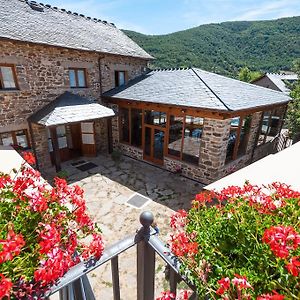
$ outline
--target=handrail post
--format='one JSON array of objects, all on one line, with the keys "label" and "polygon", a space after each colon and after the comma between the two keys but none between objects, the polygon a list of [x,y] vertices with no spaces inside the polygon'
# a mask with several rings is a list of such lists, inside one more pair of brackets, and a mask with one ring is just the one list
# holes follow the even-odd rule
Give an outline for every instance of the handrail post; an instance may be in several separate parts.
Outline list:
[{"label": "handrail post", "polygon": [[148,243],[150,235],[151,227],[150,227],[153,222],[154,218],[152,213],[145,211],[140,216],[140,221],[143,226],[137,234],[142,234],[143,238],[137,245],[137,300],[154,300],[154,289],[155,267],[155,251]]}]

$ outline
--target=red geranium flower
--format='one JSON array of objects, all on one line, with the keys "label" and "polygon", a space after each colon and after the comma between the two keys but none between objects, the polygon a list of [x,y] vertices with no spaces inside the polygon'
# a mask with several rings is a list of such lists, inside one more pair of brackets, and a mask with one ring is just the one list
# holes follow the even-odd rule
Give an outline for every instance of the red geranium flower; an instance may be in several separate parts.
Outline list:
[{"label": "red geranium flower", "polygon": [[23,152],[22,155],[24,159],[28,164],[33,165],[36,163],[36,160],[34,156],[31,152]]},{"label": "red geranium flower", "polygon": [[2,298],[6,297],[10,298],[10,291],[12,287],[13,284],[12,283],[9,279],[5,278],[3,274],[0,273],[0,299],[4,299]]}]

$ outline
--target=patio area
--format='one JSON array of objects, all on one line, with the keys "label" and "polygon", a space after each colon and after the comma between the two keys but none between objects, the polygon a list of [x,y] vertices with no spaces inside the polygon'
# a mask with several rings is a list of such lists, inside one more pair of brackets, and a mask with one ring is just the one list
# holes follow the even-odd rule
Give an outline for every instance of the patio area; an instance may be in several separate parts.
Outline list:
[{"label": "patio area", "polygon": [[[203,185],[197,182],[169,172],[152,165],[123,156],[119,161],[112,160],[110,156],[100,156],[93,158],[82,158],[64,163],[61,168],[68,173],[68,183],[80,185],[84,190],[88,209],[91,216],[101,227],[106,246],[111,244],[134,232],[140,227],[139,216],[142,211],[149,210],[154,214],[156,223],[160,231],[160,238],[166,242],[169,232],[169,222],[172,212],[177,209],[188,208],[193,197],[202,190]],[[136,249],[132,248],[121,255],[119,260],[121,295],[121,299],[136,299]],[[113,299],[112,282],[111,277],[110,264],[107,264],[88,275],[97,299]],[[164,279],[164,263],[157,258],[156,271],[156,289],[158,294],[163,290],[168,288]]]}]

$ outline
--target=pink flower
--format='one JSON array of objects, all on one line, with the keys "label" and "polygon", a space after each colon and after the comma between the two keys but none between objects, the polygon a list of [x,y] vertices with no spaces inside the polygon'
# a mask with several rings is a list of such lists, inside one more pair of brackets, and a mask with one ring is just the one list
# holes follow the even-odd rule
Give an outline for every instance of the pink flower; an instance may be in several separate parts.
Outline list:
[{"label": "pink flower", "polygon": [[235,276],[232,280],[233,285],[235,285],[238,289],[242,290],[241,289],[253,288],[252,287],[248,282],[246,277],[245,276],[241,276],[237,274],[235,274]]}]

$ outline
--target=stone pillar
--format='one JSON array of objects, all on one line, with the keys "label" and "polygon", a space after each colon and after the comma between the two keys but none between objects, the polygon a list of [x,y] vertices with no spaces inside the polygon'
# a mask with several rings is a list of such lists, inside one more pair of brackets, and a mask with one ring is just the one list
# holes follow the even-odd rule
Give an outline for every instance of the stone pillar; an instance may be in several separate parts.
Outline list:
[{"label": "stone pillar", "polygon": [[249,138],[246,151],[246,154],[248,154],[252,155],[252,151],[253,153],[255,146],[256,148],[256,144],[258,132],[260,129],[260,124],[262,113],[263,112],[257,112],[253,114],[252,113],[252,118],[250,132]]},{"label": "stone pillar", "polygon": [[39,169],[41,170],[46,169],[52,167],[49,151],[48,146],[48,142],[47,131],[46,127],[37,125],[36,124],[32,124],[32,133],[33,137],[32,137],[34,142],[32,146],[35,148],[36,157],[38,162]]},{"label": "stone pillar", "polygon": [[95,136],[97,153],[108,153],[108,147],[107,128],[107,119],[102,119],[95,121]]},{"label": "stone pillar", "polygon": [[220,177],[221,171],[225,164],[226,154],[228,142],[230,131],[230,125],[231,119],[224,120],[220,120],[205,118],[202,137],[201,137],[199,166],[203,171],[203,175],[207,182],[207,183],[212,182]]}]

